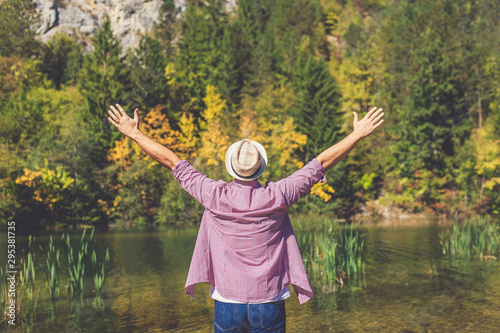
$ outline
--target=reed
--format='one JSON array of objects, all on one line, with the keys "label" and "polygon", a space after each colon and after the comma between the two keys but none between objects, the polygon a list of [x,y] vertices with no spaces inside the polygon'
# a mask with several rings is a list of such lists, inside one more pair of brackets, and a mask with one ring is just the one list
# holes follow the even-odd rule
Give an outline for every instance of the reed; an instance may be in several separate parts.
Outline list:
[{"label": "reed", "polygon": [[99,298],[102,294],[102,292],[105,280],[105,263],[110,260],[109,259],[109,248],[107,248],[104,260],[101,265],[98,263],[96,254],[95,249],[93,249],[91,257],[92,266],[94,271],[94,282],[95,296]]},{"label": "reed", "polygon": [[[56,249],[53,243],[52,235],[50,238],[48,250],[46,254],[45,266],[43,270],[47,280],[47,285],[52,299],[55,299],[59,292],[59,280],[60,258],[60,249]],[[44,252],[43,248],[40,245],[40,249]]]},{"label": "reed", "polygon": [[322,232],[315,234],[311,259],[311,267],[312,271],[321,276],[327,283],[336,281],[337,274],[339,273],[338,260],[337,262],[338,254],[338,243],[333,234],[326,230]]},{"label": "reed", "polygon": [[7,261],[5,265],[5,271],[3,267],[0,267],[0,310],[3,314],[6,305],[7,297],[7,292],[8,288],[7,283],[7,270],[8,272]]},{"label": "reed", "polygon": [[29,239],[27,253],[26,257],[21,259],[22,268],[19,273],[19,278],[21,287],[16,299],[17,301],[16,308],[19,314],[18,319],[21,324],[29,326],[33,325],[35,320],[36,306],[40,290],[39,288],[35,298],[34,299],[35,281],[35,269],[34,265],[35,259],[35,253],[33,249],[35,238],[29,235]]},{"label": "reed", "polygon": [[346,225],[340,234],[338,238],[339,246],[340,249],[339,254],[339,258],[340,262],[339,264],[340,270],[345,272],[347,276],[351,276],[356,274],[359,270],[361,268],[362,252],[364,245],[364,240],[360,240],[360,234],[357,229],[355,229],[353,224],[349,225],[351,226]]},{"label": "reed", "polygon": [[22,269],[20,273],[21,288],[24,292],[27,297],[31,300],[33,295],[33,291],[35,286],[35,279],[34,256],[34,252],[32,247],[34,242],[34,238],[29,234],[29,240],[28,247],[27,256],[25,260],[21,259],[22,265]]},{"label": "reed", "polygon": [[307,233],[304,228],[303,224],[301,220],[297,220],[295,230],[296,230],[295,234],[299,249],[300,249],[301,255],[305,266],[307,267],[309,262],[308,254],[311,250],[311,247],[313,239],[313,233]]},{"label": "reed", "polygon": [[68,268],[70,280],[70,284],[71,292],[73,296],[81,294],[83,290],[84,281],[85,265],[85,257],[87,254],[89,241],[93,238],[94,228],[92,230],[89,240],[85,240],[86,229],[84,229],[81,237],[79,245],[78,252],[74,252],[70,240],[69,233],[66,234],[66,244],[68,251]]},{"label": "reed", "polygon": [[319,229],[308,233],[304,229],[300,221],[297,225],[297,233],[296,237],[302,256],[306,268],[317,278],[322,281],[320,286],[323,291],[335,291],[338,285],[343,286],[345,279],[354,277],[363,267],[363,263],[362,254],[364,242],[358,228],[353,225],[336,228],[337,223],[336,220],[332,221],[324,220]]},{"label": "reed", "polygon": [[490,217],[477,217],[466,220],[460,225],[454,225],[439,234],[440,242],[442,246],[442,253],[452,258],[466,258],[477,257],[481,259],[497,259],[499,251],[500,239],[500,231],[498,226],[492,221]]}]

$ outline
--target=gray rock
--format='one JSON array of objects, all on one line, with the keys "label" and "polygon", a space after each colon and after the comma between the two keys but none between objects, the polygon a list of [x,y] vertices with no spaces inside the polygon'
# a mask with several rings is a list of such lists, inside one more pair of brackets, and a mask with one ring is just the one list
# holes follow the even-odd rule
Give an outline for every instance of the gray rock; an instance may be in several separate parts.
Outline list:
[{"label": "gray rock", "polygon": [[[124,52],[129,48],[137,46],[141,36],[150,30],[158,18],[158,12],[164,0],[39,0],[33,0],[40,15],[40,21],[34,28],[40,40],[46,42],[53,37],[56,32],[61,31],[69,35],[76,34],[83,40],[88,40],[98,29],[106,14],[110,17],[112,30],[121,43]],[[174,0],[179,16],[186,10],[187,0]],[[226,0],[226,11],[233,11],[237,5],[237,0]]]}]

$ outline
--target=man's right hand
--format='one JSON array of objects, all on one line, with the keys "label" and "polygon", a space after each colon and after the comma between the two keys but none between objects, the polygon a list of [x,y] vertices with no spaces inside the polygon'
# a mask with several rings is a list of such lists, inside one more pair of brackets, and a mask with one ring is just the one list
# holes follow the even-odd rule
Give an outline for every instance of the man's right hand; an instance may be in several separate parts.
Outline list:
[{"label": "man's right hand", "polygon": [[364,138],[371,134],[377,128],[382,124],[384,120],[380,120],[384,114],[382,111],[382,108],[377,109],[376,107],[373,107],[366,115],[362,120],[358,121],[358,116],[356,112],[353,112],[354,116],[353,125],[354,130],[352,131],[361,138]]}]

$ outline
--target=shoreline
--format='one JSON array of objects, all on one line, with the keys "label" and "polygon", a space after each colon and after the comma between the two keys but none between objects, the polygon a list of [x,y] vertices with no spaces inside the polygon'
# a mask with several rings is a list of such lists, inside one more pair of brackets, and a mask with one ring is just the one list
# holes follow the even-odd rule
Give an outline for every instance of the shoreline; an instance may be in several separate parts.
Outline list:
[{"label": "shoreline", "polygon": [[393,205],[381,205],[378,199],[366,202],[362,207],[362,211],[354,215],[351,220],[366,225],[400,226],[413,226],[434,224],[443,226],[450,225],[457,221],[461,221],[474,216],[463,215],[456,218],[445,214],[439,214],[431,212],[411,213]]}]

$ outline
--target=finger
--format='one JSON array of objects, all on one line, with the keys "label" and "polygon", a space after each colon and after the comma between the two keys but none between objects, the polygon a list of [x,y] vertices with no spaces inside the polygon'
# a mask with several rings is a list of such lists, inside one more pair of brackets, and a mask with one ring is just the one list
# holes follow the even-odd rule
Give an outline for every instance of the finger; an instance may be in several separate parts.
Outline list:
[{"label": "finger", "polygon": [[122,107],[118,104],[116,104],[116,105],[121,113],[123,117],[124,115],[124,117],[128,116]]},{"label": "finger", "polygon": [[377,108],[376,107],[372,107],[374,108],[370,109],[366,116],[367,118],[371,118],[370,117]]},{"label": "finger", "polygon": [[118,127],[118,124],[109,117],[108,116],[108,120],[115,126]]},{"label": "finger", "polygon": [[120,112],[113,106],[111,105],[110,107],[113,112],[118,119],[122,116]]},{"label": "finger", "polygon": [[372,121],[372,123],[376,123],[384,114],[383,112],[379,114],[377,114],[379,115],[375,117]]},{"label": "finger", "polygon": [[119,122],[119,118],[110,110],[108,110],[108,112],[111,117],[115,122]]},{"label": "finger", "polygon": [[139,118],[138,117],[138,110],[137,107],[134,111],[134,121],[138,122]]},{"label": "finger", "polygon": [[378,109],[370,114],[369,119],[373,120],[373,118],[380,114],[380,111],[381,113],[383,109],[382,108],[378,108]]},{"label": "finger", "polygon": [[381,120],[376,124],[374,126],[375,129],[379,127],[384,121],[384,119]]},{"label": "finger", "polygon": [[358,116],[356,112],[353,112],[354,116],[354,123],[357,123],[358,121]]}]

